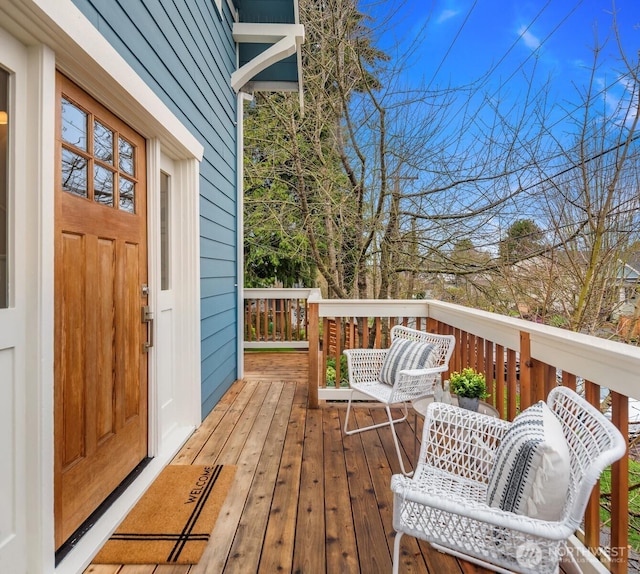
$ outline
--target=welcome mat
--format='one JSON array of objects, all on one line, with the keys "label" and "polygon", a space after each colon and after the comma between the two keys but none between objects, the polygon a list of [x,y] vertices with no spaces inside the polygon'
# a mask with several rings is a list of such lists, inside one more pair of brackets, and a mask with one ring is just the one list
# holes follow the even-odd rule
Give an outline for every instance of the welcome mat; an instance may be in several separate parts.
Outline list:
[{"label": "welcome mat", "polygon": [[106,564],[197,564],[208,542],[217,517],[229,490],[236,470],[234,466],[210,466],[168,465],[159,475],[94,559],[93,563]]}]

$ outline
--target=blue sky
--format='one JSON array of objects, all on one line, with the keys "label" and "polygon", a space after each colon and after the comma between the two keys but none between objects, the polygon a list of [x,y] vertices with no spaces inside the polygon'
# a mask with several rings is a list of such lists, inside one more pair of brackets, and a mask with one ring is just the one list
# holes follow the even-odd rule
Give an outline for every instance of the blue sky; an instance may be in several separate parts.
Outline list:
[{"label": "blue sky", "polygon": [[[549,79],[553,98],[571,97],[577,86],[584,86],[589,80],[596,40],[603,45],[601,67],[595,80],[603,86],[612,84],[618,79],[621,66],[616,62],[618,49],[613,33],[613,4],[610,0],[388,0],[362,0],[361,5],[363,11],[377,15],[393,13],[393,27],[386,30],[380,44],[391,52],[396,42],[400,41],[400,52],[415,41],[415,49],[404,69],[413,84],[421,83],[431,88],[464,85],[491,70],[489,93],[506,88],[511,96],[516,96],[524,89],[523,74],[532,75],[534,68],[537,86]],[[616,0],[615,5],[619,34],[627,54],[637,61],[640,44],[640,0]],[[621,86],[609,93],[609,98],[617,97],[615,93]]]},{"label": "blue sky", "polygon": [[[572,74],[582,66],[591,63],[595,32],[602,43],[611,33],[613,4],[611,0],[409,0],[404,2],[394,1],[387,2],[396,8],[397,35],[405,41],[419,36],[421,48],[417,58],[427,74],[439,68],[438,80],[467,80],[474,72],[488,69],[506,55],[505,59],[497,71],[507,75],[533,51],[537,53],[540,62],[551,74]],[[615,4],[620,35],[625,45],[636,57],[640,46],[640,0],[617,0]],[[612,42],[604,50],[605,55],[617,52]]]},{"label": "blue sky", "polygon": [[[360,10],[373,17],[369,24],[377,34],[379,46],[392,57],[392,62],[402,61],[401,78],[417,90],[407,94],[423,94],[435,102],[447,98],[442,88],[468,86],[485,75],[486,81],[466,91],[455,92],[453,105],[444,109],[445,119],[424,147],[424,158],[415,160],[412,168],[421,175],[416,181],[407,183],[417,189],[428,188],[440,173],[448,173],[448,168],[441,170],[428,153],[452,133],[450,155],[452,169],[462,166],[472,173],[475,167],[500,170],[500,163],[491,163],[491,152],[485,153],[489,141],[498,143],[494,147],[499,153],[501,144],[513,141],[515,149],[530,136],[530,142],[537,142],[538,117],[532,108],[523,104],[528,78],[532,78],[534,95],[546,94],[545,136],[539,147],[530,148],[550,176],[561,172],[571,163],[558,149],[558,144],[571,149],[584,117],[580,102],[593,76],[593,103],[600,113],[604,111],[615,139],[618,126],[624,126],[616,104],[630,100],[615,34],[612,0],[359,0]],[[460,201],[460,205],[437,203],[420,205],[415,208],[428,212],[437,208],[454,213],[489,197],[541,181],[542,174],[534,169],[503,181],[457,188],[448,196]],[[640,48],[640,0],[615,0],[617,30],[627,56],[637,65]],[[504,221],[495,219],[486,227],[489,237],[483,246],[487,248],[515,218],[527,216],[538,220],[539,209],[535,187],[531,186],[532,192],[525,196],[520,193],[511,213],[505,206],[501,208]],[[491,131],[496,108],[507,117],[507,131]],[[418,121],[420,107],[416,103],[410,123],[398,123],[408,133]],[[528,171],[526,151],[521,157],[515,153],[512,164]],[[592,75],[594,48],[597,43],[601,48],[601,56],[596,73]],[[479,111],[472,122],[461,124],[461,117],[472,117],[475,109]],[[513,125],[519,125],[523,129],[508,132]]]}]

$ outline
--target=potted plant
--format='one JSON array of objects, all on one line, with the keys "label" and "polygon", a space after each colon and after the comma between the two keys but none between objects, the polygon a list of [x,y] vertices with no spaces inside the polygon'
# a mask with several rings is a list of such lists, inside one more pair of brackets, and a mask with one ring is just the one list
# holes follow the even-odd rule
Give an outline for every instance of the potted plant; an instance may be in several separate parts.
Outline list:
[{"label": "potted plant", "polygon": [[465,368],[460,372],[452,372],[449,378],[451,392],[458,396],[458,403],[460,407],[470,410],[477,411],[480,399],[485,399],[488,395],[486,382],[484,374],[478,372],[471,368]]}]

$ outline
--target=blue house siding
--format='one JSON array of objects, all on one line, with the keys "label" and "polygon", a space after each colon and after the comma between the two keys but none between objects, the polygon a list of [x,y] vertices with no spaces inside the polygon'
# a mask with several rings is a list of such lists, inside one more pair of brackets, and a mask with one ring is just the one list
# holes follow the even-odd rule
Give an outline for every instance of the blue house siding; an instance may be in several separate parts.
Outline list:
[{"label": "blue house siding", "polygon": [[232,18],[227,5],[223,1],[224,19],[220,20],[212,0],[74,0],[75,4],[151,88],[200,141],[204,148],[204,156],[200,166],[201,332],[201,347],[202,415],[207,414],[237,377],[237,255],[236,144],[236,97],[230,86],[230,76],[236,66],[235,45],[231,36]]}]

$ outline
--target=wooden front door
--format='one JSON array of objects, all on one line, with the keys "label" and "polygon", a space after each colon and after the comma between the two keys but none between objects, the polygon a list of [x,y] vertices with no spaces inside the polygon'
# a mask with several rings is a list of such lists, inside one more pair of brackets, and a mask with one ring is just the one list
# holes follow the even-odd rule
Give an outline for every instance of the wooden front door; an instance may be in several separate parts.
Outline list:
[{"label": "wooden front door", "polygon": [[147,283],[145,143],[143,138],[65,77],[58,74],[56,83],[58,96],[57,115],[55,209],[55,518],[56,548],[60,547],[147,454],[147,358],[145,346],[147,326],[141,319],[141,307],[147,304],[146,290],[141,287]]}]

